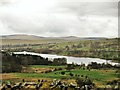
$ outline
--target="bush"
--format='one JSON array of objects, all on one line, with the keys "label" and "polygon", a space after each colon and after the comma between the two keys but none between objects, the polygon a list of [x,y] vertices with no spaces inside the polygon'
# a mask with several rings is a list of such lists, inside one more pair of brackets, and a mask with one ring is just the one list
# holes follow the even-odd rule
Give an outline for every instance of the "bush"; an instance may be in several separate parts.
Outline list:
[{"label": "bush", "polygon": [[74,74],[70,73],[69,74],[70,76],[74,76]]},{"label": "bush", "polygon": [[60,73],[63,75],[66,73],[63,71]]}]

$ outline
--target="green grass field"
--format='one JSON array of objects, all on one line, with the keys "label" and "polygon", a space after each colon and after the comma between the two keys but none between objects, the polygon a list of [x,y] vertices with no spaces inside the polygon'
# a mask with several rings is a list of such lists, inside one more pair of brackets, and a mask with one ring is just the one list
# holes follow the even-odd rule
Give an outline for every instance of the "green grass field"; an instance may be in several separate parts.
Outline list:
[{"label": "green grass field", "polygon": [[64,66],[55,66],[43,65],[31,65],[28,67],[35,68],[65,68],[67,66],[62,65]]},{"label": "green grass field", "polygon": [[[36,79],[40,78],[38,79],[42,78],[55,79],[74,79],[78,78],[75,76],[76,74],[80,76],[77,77],[82,77],[81,76],[84,78],[85,76],[89,76],[87,77],[89,78],[97,85],[101,85],[99,86],[103,85],[107,85],[105,84],[109,81],[116,80],[118,79],[117,74],[115,74],[115,70],[111,69],[105,70],[101,69],[103,70],[91,69],[90,71],[87,69],[84,70],[82,69],[77,68],[69,71],[68,71],[64,69],[59,71],[55,71],[47,73],[9,73],[16,76],[14,77],[21,78],[26,78],[24,79],[31,78],[31,79],[38,78]],[[65,66],[52,66],[38,65],[34,65],[29,67],[36,68],[59,68],[57,67],[65,68]],[[64,71],[66,73],[63,75],[60,73],[62,72]],[[70,73],[74,74],[72,75],[74,76],[70,76]]]}]

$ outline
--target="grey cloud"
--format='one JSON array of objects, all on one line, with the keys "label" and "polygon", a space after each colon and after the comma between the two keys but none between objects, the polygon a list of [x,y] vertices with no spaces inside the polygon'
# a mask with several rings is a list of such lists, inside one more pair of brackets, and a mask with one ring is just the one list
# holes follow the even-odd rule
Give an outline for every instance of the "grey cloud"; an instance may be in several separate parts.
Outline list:
[{"label": "grey cloud", "polygon": [[[59,1],[54,3],[53,3],[49,6],[50,8],[42,6],[43,10],[39,8],[41,8],[41,6],[39,6],[40,0],[35,0],[38,1],[34,3],[34,0],[30,0],[30,2],[30,4],[26,4],[23,2],[25,1],[29,1],[29,0],[22,0],[22,2],[18,3],[11,4],[8,6],[0,6],[0,25],[1,23],[0,29],[5,30],[1,32],[3,33],[1,34],[9,34],[20,33],[33,34],[43,36],[80,36],[84,37],[89,36],[95,36],[116,37],[117,33],[117,14],[116,9],[117,11],[117,7],[116,3],[112,3],[106,2],[107,3],[99,2],[85,2],[87,3],[79,2],[60,2]],[[23,9],[23,7],[22,4],[26,5]],[[38,3],[37,5],[35,4]],[[18,1],[20,0],[16,0]],[[33,5],[32,3],[33,1]]]},{"label": "grey cloud", "polygon": [[68,11],[73,11],[71,12],[78,13],[80,15],[84,15],[82,16],[87,15],[102,15],[113,16],[117,16],[118,7],[118,3],[116,2],[79,2],[81,3],[75,2],[70,2],[72,3],[65,2],[67,3],[62,3],[61,6],[63,6],[63,7],[68,9]]}]

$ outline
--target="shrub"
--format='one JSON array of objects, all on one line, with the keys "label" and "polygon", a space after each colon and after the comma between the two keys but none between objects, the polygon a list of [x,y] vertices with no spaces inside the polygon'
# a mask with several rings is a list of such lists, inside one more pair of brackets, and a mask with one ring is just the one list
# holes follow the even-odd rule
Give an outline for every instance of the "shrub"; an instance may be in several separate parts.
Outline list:
[{"label": "shrub", "polygon": [[63,71],[60,73],[63,75],[66,73]]},{"label": "shrub", "polygon": [[74,76],[74,74],[70,73],[69,74],[70,76]]}]

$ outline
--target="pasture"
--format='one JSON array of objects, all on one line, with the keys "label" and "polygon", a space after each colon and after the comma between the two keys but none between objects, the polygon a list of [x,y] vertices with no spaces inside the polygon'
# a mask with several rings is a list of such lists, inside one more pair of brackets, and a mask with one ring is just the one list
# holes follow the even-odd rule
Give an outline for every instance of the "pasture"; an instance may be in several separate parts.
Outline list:
[{"label": "pasture", "polygon": [[[64,68],[67,66],[55,66],[39,65],[32,65],[34,66],[30,66],[30,68],[39,69],[37,68],[41,69],[40,68],[44,69],[43,68],[45,69],[43,70],[47,70],[51,68],[53,69],[58,68],[62,68],[62,70],[59,70],[47,72],[37,73],[39,72],[29,73],[8,73],[8,77],[9,75],[13,76],[4,80],[6,81],[7,80],[12,80],[16,81],[15,80],[19,81],[23,79],[30,81],[33,81],[31,80],[36,81],[38,79],[44,79],[48,80],[59,79],[64,81],[68,81],[73,80],[75,83],[75,79],[78,77],[80,77],[85,78],[86,76],[92,80],[98,88],[99,87],[104,86],[108,83],[107,82],[114,80],[118,80],[120,78],[118,78],[116,73],[114,72],[117,70],[111,69],[104,69],[106,70],[102,69],[98,70],[99,69],[91,69],[91,70],[80,68],[79,67],[71,70],[69,71]],[[64,74],[61,73],[64,72]],[[4,78],[4,73],[3,76]],[[70,75],[71,74],[73,75]]]}]

